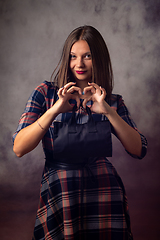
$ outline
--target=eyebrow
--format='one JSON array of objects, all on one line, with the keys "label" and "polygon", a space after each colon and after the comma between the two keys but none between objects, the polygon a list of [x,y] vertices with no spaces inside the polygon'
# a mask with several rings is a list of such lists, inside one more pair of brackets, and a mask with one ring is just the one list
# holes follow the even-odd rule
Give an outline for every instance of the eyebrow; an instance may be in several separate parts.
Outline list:
[{"label": "eyebrow", "polygon": [[[90,51],[85,53],[82,55],[90,54],[92,53]],[[76,55],[74,52],[70,52],[70,54],[75,54]]]}]

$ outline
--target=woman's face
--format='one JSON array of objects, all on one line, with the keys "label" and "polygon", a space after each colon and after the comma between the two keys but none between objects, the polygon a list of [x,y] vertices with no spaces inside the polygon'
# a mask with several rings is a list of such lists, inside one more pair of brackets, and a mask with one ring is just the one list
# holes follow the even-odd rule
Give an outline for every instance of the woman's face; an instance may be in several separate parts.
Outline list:
[{"label": "woman's face", "polygon": [[75,79],[77,83],[78,84],[82,84],[83,81],[83,85],[88,85],[88,82],[91,82],[92,76],[92,59],[90,49],[88,43],[84,40],[79,40],[72,46],[70,54],[70,68]]}]

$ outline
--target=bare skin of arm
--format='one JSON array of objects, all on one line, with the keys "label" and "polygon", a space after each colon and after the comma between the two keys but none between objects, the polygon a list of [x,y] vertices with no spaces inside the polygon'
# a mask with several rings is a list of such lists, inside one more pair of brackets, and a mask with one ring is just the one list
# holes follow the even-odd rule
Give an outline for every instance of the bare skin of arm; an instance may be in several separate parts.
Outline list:
[{"label": "bare skin of arm", "polygon": [[[118,113],[111,108],[104,114],[107,116],[113,127],[116,132],[117,136],[126,150],[132,154],[139,156],[141,156],[142,146],[141,138],[139,133],[133,128],[126,123],[118,114],[116,114]],[[106,110],[108,107],[109,106],[106,106]]]},{"label": "bare skin of arm", "polygon": [[[106,96],[106,92],[105,90],[94,83],[87,83],[90,85],[94,87],[94,92],[90,98],[93,102],[93,104],[91,108],[92,111],[100,114],[104,114],[109,120],[113,127],[117,135],[117,136],[126,150],[132,154],[139,156],[141,156],[142,146],[141,138],[139,133],[133,128],[129,125],[118,115],[116,111],[109,106],[105,100],[104,100]],[[85,108],[86,103],[89,99],[86,99],[83,104]]]},{"label": "bare skin of arm", "polygon": [[[38,119],[39,124],[44,128],[42,130],[40,126],[35,122],[29,126],[21,130],[17,135],[14,142],[13,150],[18,157],[22,157],[25,154],[33,150],[39,143],[45,134],[52,122],[56,117],[60,113],[71,111],[72,107],[69,103],[69,99],[76,99],[78,108],[80,104],[80,99],[82,96],[82,92],[80,88],[75,86],[74,87],[75,83],[68,83],[63,88],[59,89],[58,93],[59,99],[49,110]],[[140,156],[142,147],[141,138],[138,132],[130,126],[118,115],[116,111],[111,108],[104,99],[105,99],[106,93],[105,89],[101,88],[97,84],[93,83],[88,83],[88,87],[84,88],[84,93],[86,97],[83,102],[83,106],[85,109],[87,101],[92,100],[93,104],[91,108],[92,111],[98,114],[103,114],[107,116],[124,148],[129,152],[135,155]]]},{"label": "bare skin of arm", "polygon": [[[62,88],[60,88],[58,92],[59,100],[38,119],[38,124],[37,121],[28,126],[20,131],[17,135],[14,142],[13,150],[18,157],[21,157],[27,153],[33,150],[39,143],[45,134],[51,124],[58,114],[72,110],[72,107],[69,102],[70,99],[75,99],[77,102],[77,106],[81,105],[80,104],[80,100],[78,96],[81,94],[81,89],[75,86],[73,86],[76,84],[71,82],[67,84]],[[75,92],[78,94],[73,94],[71,93]]]}]

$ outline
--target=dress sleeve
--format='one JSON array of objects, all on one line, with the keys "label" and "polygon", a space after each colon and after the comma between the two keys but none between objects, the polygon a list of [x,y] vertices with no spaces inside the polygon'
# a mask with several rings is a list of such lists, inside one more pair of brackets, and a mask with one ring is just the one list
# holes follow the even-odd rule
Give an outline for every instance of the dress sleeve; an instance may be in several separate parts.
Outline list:
[{"label": "dress sleeve", "polygon": [[147,140],[143,134],[138,130],[136,125],[131,117],[129,112],[125,104],[123,98],[122,100],[122,96],[118,95],[117,112],[121,118],[137,131],[140,135],[141,136],[142,148],[141,155],[140,157],[132,154],[130,153],[126,150],[128,154],[130,154],[132,157],[140,159],[144,158],[145,154],[146,156],[147,150]]},{"label": "dress sleeve", "polygon": [[[13,136],[13,143],[14,141],[16,136],[20,130],[26,127],[34,122],[45,112],[47,108],[49,108],[52,103],[53,105],[54,100],[54,96],[53,96],[55,92],[51,91],[50,92],[49,86],[50,86],[48,82],[45,81],[37,87],[35,89],[30,96],[28,100],[24,111],[20,118],[17,130],[16,131]],[[52,95],[52,96],[49,95],[53,94]]]}]

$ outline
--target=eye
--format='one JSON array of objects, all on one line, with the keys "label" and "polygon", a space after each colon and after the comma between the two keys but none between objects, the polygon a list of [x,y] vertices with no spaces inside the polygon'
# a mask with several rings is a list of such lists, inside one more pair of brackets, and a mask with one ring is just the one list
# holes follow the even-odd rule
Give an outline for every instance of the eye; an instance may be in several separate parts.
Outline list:
[{"label": "eye", "polygon": [[74,54],[70,54],[70,59],[75,59],[76,57]]},{"label": "eye", "polygon": [[92,58],[90,53],[87,53],[85,56],[86,59],[91,59]]}]

